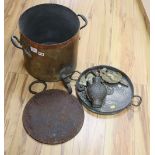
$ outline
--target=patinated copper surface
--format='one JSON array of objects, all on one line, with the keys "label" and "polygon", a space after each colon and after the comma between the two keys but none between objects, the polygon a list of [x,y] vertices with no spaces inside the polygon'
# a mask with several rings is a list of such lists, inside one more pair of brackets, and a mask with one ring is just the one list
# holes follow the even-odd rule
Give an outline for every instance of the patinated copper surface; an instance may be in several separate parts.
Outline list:
[{"label": "patinated copper surface", "polygon": [[54,90],[48,90],[37,94],[33,97],[30,99],[25,108],[23,114],[23,124],[25,129],[30,136],[36,140],[42,143],[51,144],[57,144],[65,142],[69,140],[75,136],[80,130],[83,124],[84,118],[84,112],[82,106],[79,102],[77,98],[65,92],[65,91],[53,89]]},{"label": "patinated copper surface", "polygon": [[[14,46],[22,50],[23,50],[25,66],[29,74],[39,80],[50,82],[51,81],[56,81],[60,80],[60,73],[70,73],[75,70],[76,65],[77,61],[77,56],[79,37],[79,31],[87,25],[87,18],[80,14],[77,14],[69,8],[62,5],[50,3],[44,3],[46,4],[41,4],[31,7],[22,13],[19,19],[20,40],[18,37],[14,36],[11,37],[11,40]],[[83,20],[81,25],[79,18]]]},{"label": "patinated copper surface", "polygon": [[[40,80],[49,81],[56,81],[60,80],[60,72],[64,69],[66,68],[69,71],[67,72],[71,72],[75,69],[77,61],[78,44],[79,38],[79,33],[76,34],[76,35],[67,41],[63,43],[47,45],[43,44],[40,44],[33,42],[29,39],[28,38],[21,35],[21,42],[24,42],[23,49],[27,50],[27,52],[23,52],[24,56],[24,60],[25,66],[29,74],[30,74],[34,77]],[[45,56],[41,56],[36,53],[32,52],[30,52],[31,56],[28,54],[27,53],[29,49],[29,47],[32,47],[37,48],[37,51],[43,53],[44,55]]]}]

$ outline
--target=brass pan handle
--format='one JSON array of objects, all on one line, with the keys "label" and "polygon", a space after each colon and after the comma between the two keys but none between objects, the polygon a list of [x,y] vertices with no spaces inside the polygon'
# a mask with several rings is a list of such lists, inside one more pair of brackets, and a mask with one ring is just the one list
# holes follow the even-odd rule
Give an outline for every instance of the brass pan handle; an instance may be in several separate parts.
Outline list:
[{"label": "brass pan handle", "polygon": [[[137,95],[134,95],[132,99],[132,101],[131,105],[136,106],[140,106],[142,102],[142,100],[141,96]],[[133,99],[136,98],[138,99],[134,102]],[[135,105],[135,103],[136,103],[136,104]]]}]

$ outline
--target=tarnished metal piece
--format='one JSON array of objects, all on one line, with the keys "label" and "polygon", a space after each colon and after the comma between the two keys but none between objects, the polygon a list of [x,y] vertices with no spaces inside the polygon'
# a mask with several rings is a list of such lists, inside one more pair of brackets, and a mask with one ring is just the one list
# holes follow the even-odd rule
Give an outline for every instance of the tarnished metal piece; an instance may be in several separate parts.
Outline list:
[{"label": "tarnished metal piece", "polygon": [[86,76],[85,74],[86,80],[86,82],[92,84],[93,83],[93,79],[95,76],[93,73],[89,72]]},{"label": "tarnished metal piece", "polygon": [[83,124],[84,118],[84,112],[82,106],[77,99],[73,96],[68,94],[68,93],[61,90],[56,90],[52,89],[54,90],[48,90],[37,94],[30,99],[25,108],[23,114],[23,124],[25,129],[30,136],[36,140],[42,143],[51,144],[57,144],[65,142],[73,138],[80,130]]},{"label": "tarnished metal piece", "polygon": [[116,72],[108,69],[106,68],[104,68],[100,70],[100,75],[104,81],[110,83],[111,84],[120,83],[125,86],[128,86],[126,82],[122,79],[122,74],[120,72]]},{"label": "tarnished metal piece", "polygon": [[128,87],[128,83],[122,78],[120,82],[119,80],[119,83],[127,87]]},{"label": "tarnished metal piece", "polygon": [[87,82],[85,76],[82,76],[79,82],[79,84],[83,86],[87,86]]},{"label": "tarnished metal piece", "polygon": [[70,76],[64,75],[66,74],[61,74],[60,77],[61,75],[61,79],[63,83],[69,94],[72,94],[72,89],[70,83],[71,81]]},{"label": "tarnished metal piece", "polygon": [[105,98],[107,94],[107,90],[104,84],[101,83],[101,78],[99,77],[93,77],[93,82],[92,84],[88,84],[87,90],[86,93],[88,98],[92,104],[92,107],[96,108],[100,108],[102,105],[104,101],[104,97]]},{"label": "tarnished metal piece", "polygon": [[72,92],[72,88],[70,84],[71,81],[74,80],[72,81],[77,81],[78,77],[77,79],[77,73],[78,75],[81,74],[79,71],[74,71],[68,74],[62,73],[61,72],[60,76],[63,83],[69,94],[73,93]]},{"label": "tarnished metal piece", "polygon": [[104,81],[108,82],[109,83],[116,83],[120,82],[121,78],[122,80],[122,76],[119,72],[115,72],[106,68],[103,68],[102,70],[101,68],[100,75]]},{"label": "tarnished metal piece", "polygon": [[108,86],[106,83],[105,86],[107,90],[107,95],[112,95],[114,92],[114,88],[112,86]]}]

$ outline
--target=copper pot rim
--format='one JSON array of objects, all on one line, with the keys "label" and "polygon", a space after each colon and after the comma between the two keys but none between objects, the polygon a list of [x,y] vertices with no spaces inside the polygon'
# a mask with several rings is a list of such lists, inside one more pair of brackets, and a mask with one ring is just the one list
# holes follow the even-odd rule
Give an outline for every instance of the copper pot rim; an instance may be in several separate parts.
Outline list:
[{"label": "copper pot rim", "polygon": [[[77,15],[74,11],[67,7],[59,4],[45,3],[41,3],[43,4],[39,4],[31,7],[27,9],[20,15],[18,23],[20,31],[20,36],[21,34],[23,38],[33,46],[31,47],[40,48],[47,49],[52,48],[63,47],[67,45],[78,38],[79,33],[80,29],[80,23],[79,19]],[[51,5],[65,8],[66,9],[72,13],[72,15],[73,13],[75,17],[77,17],[79,24],[77,31],[73,36],[68,39],[62,42],[55,43],[49,44],[39,43],[35,41],[34,41],[31,39],[21,31],[20,25],[21,19],[22,21],[22,16],[28,12],[30,10],[39,6],[45,6],[47,5]]]},{"label": "copper pot rim", "polygon": [[30,44],[31,44],[31,46],[35,48],[46,49],[56,48],[60,47],[58,48],[66,46],[72,42],[78,39],[79,37],[79,30],[76,34],[67,40],[63,42],[58,43],[54,44],[56,43],[52,44],[48,44],[38,43],[28,38],[27,36],[20,32],[20,34],[22,37],[23,38]]},{"label": "copper pot rim", "polygon": [[72,13],[75,17],[77,17],[77,18],[79,22],[79,26],[80,26],[80,22],[78,18],[76,13],[71,9],[68,7],[60,4],[52,3],[40,3],[42,4],[35,5],[31,7],[30,7],[24,11],[23,12],[20,16],[18,22],[18,26],[21,20],[22,20],[22,16],[28,12],[28,11],[40,6],[51,5],[65,8],[66,9]]}]

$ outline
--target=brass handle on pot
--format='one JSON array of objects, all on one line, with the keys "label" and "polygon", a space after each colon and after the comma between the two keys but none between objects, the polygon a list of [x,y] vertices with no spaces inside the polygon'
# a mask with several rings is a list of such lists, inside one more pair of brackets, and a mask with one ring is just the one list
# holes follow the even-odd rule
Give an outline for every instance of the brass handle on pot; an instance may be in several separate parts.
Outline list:
[{"label": "brass handle on pot", "polygon": [[82,18],[82,20],[86,23],[84,25],[79,28],[82,29],[88,24],[88,22],[85,16],[80,14],[77,15],[77,16]]},{"label": "brass handle on pot", "polygon": [[[130,105],[136,106],[140,106],[142,102],[142,100],[141,96],[137,95],[134,95],[132,101],[132,104]],[[137,98],[137,100],[135,101],[133,101],[134,98]],[[136,102],[136,105],[135,103]]]},{"label": "brass handle on pot", "polygon": [[[12,44],[17,48],[19,49],[23,49],[22,46],[21,46],[17,45],[20,44],[21,45],[21,43],[19,39],[15,36],[12,36],[11,39]],[[16,41],[15,42],[15,40],[16,40]],[[18,44],[17,44],[17,43],[18,43]]]},{"label": "brass handle on pot", "polygon": [[[16,36],[13,36],[11,37],[11,42],[12,42],[12,44],[17,48],[23,50],[23,52],[25,52],[29,57],[32,57],[32,55],[31,55],[31,50],[30,49],[26,49],[21,46],[24,44],[24,43],[21,42]],[[18,44],[20,44],[18,45]],[[20,46],[19,46],[20,45]]]}]

